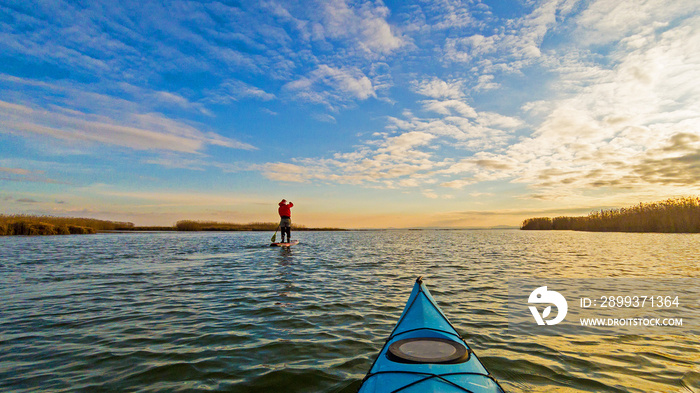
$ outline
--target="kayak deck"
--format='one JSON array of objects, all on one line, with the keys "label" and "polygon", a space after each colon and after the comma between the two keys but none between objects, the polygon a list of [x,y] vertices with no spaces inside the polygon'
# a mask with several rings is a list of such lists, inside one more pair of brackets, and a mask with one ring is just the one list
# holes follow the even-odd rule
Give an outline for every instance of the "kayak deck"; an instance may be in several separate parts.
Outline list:
[{"label": "kayak deck", "polygon": [[402,314],[399,320],[363,381],[358,393],[376,393],[399,392],[403,393],[432,392],[436,393],[465,392],[483,393],[504,392],[500,385],[486,369],[439,308],[419,276],[416,282]]}]

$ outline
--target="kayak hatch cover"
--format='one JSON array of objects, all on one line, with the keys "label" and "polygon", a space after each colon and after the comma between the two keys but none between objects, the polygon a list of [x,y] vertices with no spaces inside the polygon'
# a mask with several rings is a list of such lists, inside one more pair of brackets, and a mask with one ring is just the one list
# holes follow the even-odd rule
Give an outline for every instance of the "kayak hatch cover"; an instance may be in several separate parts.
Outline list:
[{"label": "kayak hatch cover", "polygon": [[400,319],[362,382],[358,393],[386,393],[390,392],[403,393],[441,393],[464,392],[483,393],[504,392],[504,390],[487,370],[441,311],[420,277],[418,277]]}]

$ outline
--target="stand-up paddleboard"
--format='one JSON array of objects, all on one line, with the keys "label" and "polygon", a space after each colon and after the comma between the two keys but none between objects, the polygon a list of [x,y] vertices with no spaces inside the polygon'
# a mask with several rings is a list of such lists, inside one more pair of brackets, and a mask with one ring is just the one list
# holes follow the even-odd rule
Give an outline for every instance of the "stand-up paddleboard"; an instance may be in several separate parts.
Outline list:
[{"label": "stand-up paddleboard", "polygon": [[358,393],[387,393],[391,392],[412,393],[504,393],[503,389],[488,371],[444,315],[419,276],[400,318],[362,383]]},{"label": "stand-up paddleboard", "polygon": [[299,240],[293,240],[290,242],[274,242],[269,245],[272,247],[276,246],[281,247],[289,247],[295,245],[299,243]]}]

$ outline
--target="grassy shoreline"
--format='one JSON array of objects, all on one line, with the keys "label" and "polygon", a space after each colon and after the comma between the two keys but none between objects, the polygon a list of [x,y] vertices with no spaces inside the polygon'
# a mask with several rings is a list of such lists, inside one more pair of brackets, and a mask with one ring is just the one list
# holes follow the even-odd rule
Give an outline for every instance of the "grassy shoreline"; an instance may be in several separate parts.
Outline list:
[{"label": "grassy shoreline", "polygon": [[[162,231],[273,231],[277,229],[278,223],[268,222],[258,222],[243,224],[208,221],[197,221],[187,220],[179,221],[173,226],[136,226],[130,222],[124,222],[71,217],[38,216],[24,215],[0,215],[0,236],[36,236],[82,234],[92,234],[108,232]],[[302,225],[292,225],[292,231],[343,231],[346,229],[336,228],[308,228]]]},{"label": "grassy shoreline", "polygon": [[132,223],[83,218],[67,217],[39,216],[23,215],[0,215],[0,236],[23,235],[27,236],[50,235],[89,234],[94,234],[101,231],[132,227]]},{"label": "grassy shoreline", "polygon": [[552,218],[546,217],[539,217],[526,219],[521,226],[521,230],[567,230],[605,232],[640,232],[663,233],[700,233],[700,197],[683,197],[669,199],[664,201],[649,203],[641,203],[632,207],[597,211],[581,217],[570,217],[564,216]]}]

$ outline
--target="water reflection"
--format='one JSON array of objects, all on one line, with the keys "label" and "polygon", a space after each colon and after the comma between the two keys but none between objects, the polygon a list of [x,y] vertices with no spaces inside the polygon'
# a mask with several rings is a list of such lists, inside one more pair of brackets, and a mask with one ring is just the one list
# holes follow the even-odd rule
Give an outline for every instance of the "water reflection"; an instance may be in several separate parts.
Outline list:
[{"label": "water reflection", "polygon": [[291,307],[293,304],[284,300],[292,297],[295,290],[294,281],[295,270],[293,254],[291,247],[280,247],[278,256],[273,261],[276,265],[276,270],[278,274],[277,284],[277,296],[282,299],[274,304],[284,307]]}]

